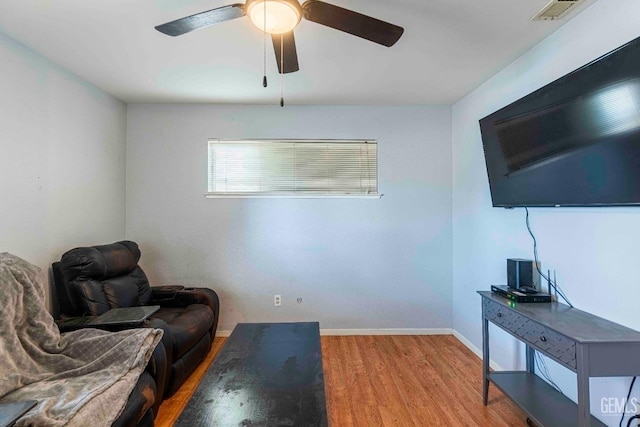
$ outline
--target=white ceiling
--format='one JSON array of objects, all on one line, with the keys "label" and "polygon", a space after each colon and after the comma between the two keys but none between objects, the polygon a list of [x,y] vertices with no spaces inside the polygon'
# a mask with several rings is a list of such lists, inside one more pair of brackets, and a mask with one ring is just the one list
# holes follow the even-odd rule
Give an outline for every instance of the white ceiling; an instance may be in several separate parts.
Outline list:
[{"label": "white ceiling", "polygon": [[[246,17],[225,22],[175,38],[157,32],[153,26],[189,15],[244,0],[1,0],[0,5],[0,31],[32,48],[46,57],[125,102],[222,103],[278,104],[280,95],[280,84],[272,44],[268,41],[267,62],[268,88],[262,88],[263,62],[263,35]],[[304,20],[295,31],[300,71],[284,76],[285,99],[288,104],[383,105],[452,104],[597,0],[587,0],[561,21],[529,21],[549,0],[329,0],[334,4],[402,26],[406,32],[394,47],[389,48]]]}]

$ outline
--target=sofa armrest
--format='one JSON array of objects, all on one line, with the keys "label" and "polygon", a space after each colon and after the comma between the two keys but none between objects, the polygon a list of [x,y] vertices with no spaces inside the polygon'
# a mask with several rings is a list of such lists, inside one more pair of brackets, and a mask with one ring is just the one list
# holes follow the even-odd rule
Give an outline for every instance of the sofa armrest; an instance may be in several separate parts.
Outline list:
[{"label": "sofa armrest", "polygon": [[97,316],[85,316],[83,317],[66,317],[59,319],[55,319],[55,323],[56,323],[58,327],[60,332],[63,333],[85,328],[93,327],[87,324]]},{"label": "sofa armrest", "polygon": [[178,307],[183,308],[193,304],[201,304],[209,306],[217,317],[219,306],[219,299],[217,294],[212,290],[208,288],[187,288],[183,286],[163,286],[159,287],[151,287],[152,294],[152,298],[149,304],[159,305],[163,307]]},{"label": "sofa armrest", "polygon": [[213,325],[210,331],[212,343],[215,336],[219,319],[220,308],[219,303],[219,298],[216,292],[209,288],[204,288],[186,287],[178,285],[174,286],[167,286],[151,287],[152,296],[149,304],[159,305],[162,307],[177,307],[184,308],[193,304],[202,304],[206,305],[212,310],[214,317]]},{"label": "sofa armrest", "polygon": [[163,400],[164,389],[166,385],[167,365],[166,352],[163,343],[159,342],[155,348],[148,362],[145,370],[138,379],[137,383],[128,398],[127,403],[123,411],[111,427],[146,426],[153,426],[153,419],[158,413],[159,408]]},{"label": "sofa armrest", "polygon": [[150,373],[154,379],[156,384],[156,390],[155,401],[153,405],[154,413],[157,416],[160,405],[162,402],[167,382],[168,369],[169,369],[167,356],[165,347],[162,341],[160,341],[154,350],[145,370]]},{"label": "sofa armrest", "polygon": [[165,301],[170,301],[174,299],[178,291],[184,290],[186,287],[179,285],[166,285],[164,286],[151,287],[152,299],[152,302]]}]

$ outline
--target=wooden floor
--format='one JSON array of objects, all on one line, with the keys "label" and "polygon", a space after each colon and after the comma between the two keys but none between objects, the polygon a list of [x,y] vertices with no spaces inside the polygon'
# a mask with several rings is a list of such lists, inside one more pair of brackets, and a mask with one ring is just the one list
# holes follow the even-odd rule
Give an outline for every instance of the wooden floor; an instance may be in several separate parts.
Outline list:
[{"label": "wooden floor", "polygon": [[[482,404],[482,372],[481,361],[452,335],[432,335],[425,336],[321,336],[328,417],[330,426],[335,427],[361,426],[365,427],[378,426],[486,426],[490,427],[511,426],[526,426],[526,416],[493,386],[490,387],[489,404],[486,408]],[[161,427],[173,425],[213,359],[224,344],[226,338],[216,338],[212,350],[205,361],[174,396],[162,403],[155,425]]]}]

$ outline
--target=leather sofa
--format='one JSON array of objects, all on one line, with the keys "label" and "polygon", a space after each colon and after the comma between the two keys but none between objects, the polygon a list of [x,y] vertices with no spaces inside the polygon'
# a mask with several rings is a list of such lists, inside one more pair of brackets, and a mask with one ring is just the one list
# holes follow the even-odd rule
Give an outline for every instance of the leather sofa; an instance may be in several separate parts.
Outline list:
[{"label": "leather sofa", "polygon": [[138,264],[141,254],[138,244],[131,241],[120,241],[111,244],[76,248],[67,252],[52,266],[56,297],[61,317],[97,316],[113,308],[149,305],[160,305],[160,309],[145,323],[146,327],[159,328],[165,332],[162,341],[166,358],[166,373],[164,378],[156,378],[157,394],[165,398],[171,396],[182,384],[208,354],[217,328],[219,313],[219,298],[213,290],[205,288],[188,288],[181,286],[171,286],[151,287],[145,274]]},{"label": "leather sofa", "polygon": [[[41,426],[55,424],[105,425],[106,420],[113,420],[112,426],[152,426],[163,396],[167,372],[167,352],[158,334],[140,330],[117,335],[86,330],[68,334],[59,334],[65,331],[54,323],[54,315],[47,309],[45,298],[46,283],[40,268],[12,254],[0,252],[0,293],[3,297],[3,305],[0,309],[0,354],[3,360],[0,364],[0,425],[13,424],[12,419],[21,411],[14,411],[19,402],[37,402],[37,406],[33,411],[26,409],[29,414],[17,424]],[[120,393],[129,387],[130,374],[137,374],[138,378],[131,392],[124,396]],[[146,365],[141,371],[140,360],[146,360]]]}]

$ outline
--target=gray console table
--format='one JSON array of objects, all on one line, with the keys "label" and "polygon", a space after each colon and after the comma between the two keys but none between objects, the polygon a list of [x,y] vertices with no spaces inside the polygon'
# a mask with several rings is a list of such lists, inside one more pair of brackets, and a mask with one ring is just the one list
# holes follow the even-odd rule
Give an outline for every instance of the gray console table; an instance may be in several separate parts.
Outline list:
[{"label": "gray console table", "polygon": [[[628,376],[640,375],[640,332],[631,329],[557,302],[545,303],[517,303],[488,291],[478,291],[482,298],[483,336],[483,404],[487,405],[489,382],[493,383],[519,406],[535,424],[542,426],[606,426],[590,414],[589,393],[589,377]],[[526,344],[526,371],[489,371],[489,323],[490,321]],[[577,385],[578,401],[577,405],[536,375],[534,357],[537,350],[577,374]]]}]

